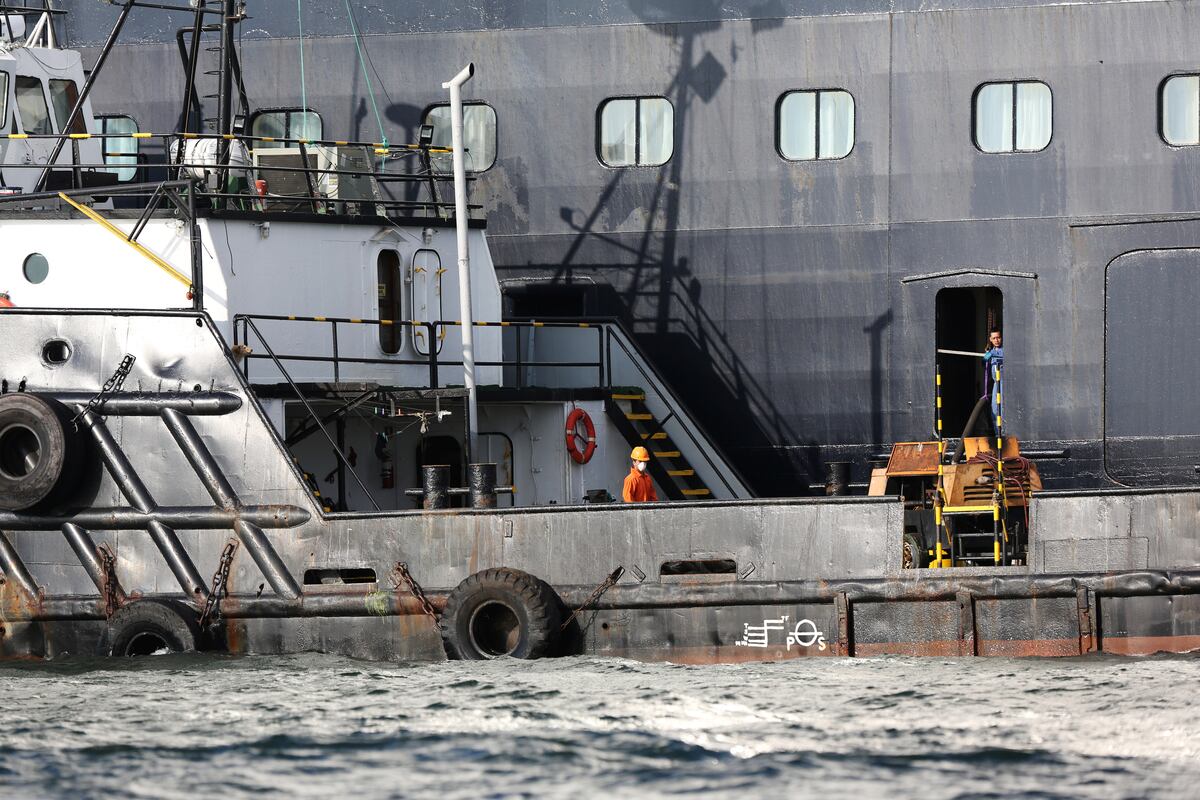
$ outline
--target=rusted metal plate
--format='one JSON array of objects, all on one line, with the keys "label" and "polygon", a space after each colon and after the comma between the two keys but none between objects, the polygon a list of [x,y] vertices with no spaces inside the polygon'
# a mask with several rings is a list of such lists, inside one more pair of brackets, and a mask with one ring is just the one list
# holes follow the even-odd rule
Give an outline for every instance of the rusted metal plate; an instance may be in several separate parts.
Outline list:
[{"label": "rusted metal plate", "polygon": [[894,445],[885,471],[889,477],[914,476],[926,476],[937,475],[938,449],[937,442],[901,442]]}]

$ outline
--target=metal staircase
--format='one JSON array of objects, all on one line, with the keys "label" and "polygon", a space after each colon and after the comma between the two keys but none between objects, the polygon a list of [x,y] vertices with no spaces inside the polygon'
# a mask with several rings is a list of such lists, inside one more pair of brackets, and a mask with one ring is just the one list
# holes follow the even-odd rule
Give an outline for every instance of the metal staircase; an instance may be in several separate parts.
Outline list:
[{"label": "metal staircase", "polygon": [[642,389],[629,388],[614,390],[605,403],[606,413],[632,448],[639,445],[646,446],[652,457],[648,467],[651,475],[670,500],[710,499],[714,494],[664,428],[671,415],[660,421],[646,404],[646,394]]}]

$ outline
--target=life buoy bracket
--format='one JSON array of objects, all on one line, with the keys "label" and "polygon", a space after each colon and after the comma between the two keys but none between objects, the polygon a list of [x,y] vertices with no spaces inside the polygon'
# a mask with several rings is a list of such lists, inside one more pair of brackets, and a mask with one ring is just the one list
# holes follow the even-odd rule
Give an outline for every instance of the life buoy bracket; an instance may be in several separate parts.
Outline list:
[{"label": "life buoy bracket", "polygon": [[[589,415],[584,409],[575,407],[567,417],[565,430],[567,450],[573,460],[580,465],[588,463],[594,454],[597,447],[595,427]],[[581,436],[577,428],[579,422],[583,423],[586,436]],[[580,440],[585,441],[582,450],[579,445]]]}]

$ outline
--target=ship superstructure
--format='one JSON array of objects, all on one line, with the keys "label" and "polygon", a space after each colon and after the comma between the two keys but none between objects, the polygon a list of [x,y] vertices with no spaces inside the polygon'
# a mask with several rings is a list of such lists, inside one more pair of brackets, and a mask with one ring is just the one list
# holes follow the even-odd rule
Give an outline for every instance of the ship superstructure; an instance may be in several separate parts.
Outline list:
[{"label": "ship superstructure", "polygon": [[[77,56],[59,56],[52,12],[0,6],[8,41],[0,65],[7,146],[2,171],[0,280],[9,284],[0,326],[8,343],[0,375],[0,653],[15,655],[200,649],[271,653],[315,648],[381,658],[536,656],[589,652],[698,662],[838,654],[1071,654],[1193,649],[1200,556],[1191,533],[1200,496],[1192,489],[1047,491],[1034,456],[1074,463],[1074,455],[1021,445],[1030,382],[1011,351],[1002,386],[976,402],[977,333],[1013,319],[1006,280],[1039,287],[1040,273],[972,266],[901,277],[951,322],[931,348],[929,371],[910,370],[911,403],[930,408],[928,435],[889,447],[871,473],[871,496],[759,500],[691,408],[710,395],[682,396],[623,319],[511,314],[485,225],[493,206],[478,102],[462,101],[475,67],[447,69],[450,101],[406,141],[329,135],[310,108],[252,106],[254,72],[236,44],[246,9],[231,0],[182,6],[126,0],[88,75]],[[192,22],[176,31],[183,89],[177,127],[149,128],[91,112],[91,95],[135,11],[168,6]],[[609,165],[653,169],[671,162],[670,124],[681,113],[639,95],[623,97],[595,125],[629,145],[600,150]],[[647,449],[663,505],[611,504],[635,446]],[[1190,267],[1189,248],[1129,251],[1143,290]],[[813,135],[780,142],[786,154],[848,159],[858,139],[818,126]],[[835,115],[847,93],[829,87],[789,101]],[[1014,154],[1040,144],[1037,114],[1032,132],[1011,120]],[[1036,80],[1012,84],[1008,102],[1045,102]],[[828,270],[857,270],[859,263],[831,250]],[[844,496],[850,470],[833,468],[830,491]],[[813,352],[821,336],[791,341],[788,351]],[[840,403],[849,414],[858,395],[844,391]],[[883,327],[863,328],[881,344]]]}]

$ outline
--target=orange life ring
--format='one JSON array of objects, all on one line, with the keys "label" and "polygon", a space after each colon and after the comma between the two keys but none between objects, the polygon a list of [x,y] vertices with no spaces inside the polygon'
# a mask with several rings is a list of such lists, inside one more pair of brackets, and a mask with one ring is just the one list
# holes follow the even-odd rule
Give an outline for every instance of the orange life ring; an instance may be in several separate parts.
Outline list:
[{"label": "orange life ring", "polygon": [[[569,415],[566,421],[566,446],[569,454],[576,463],[585,464],[590,461],[597,447],[594,424],[586,411],[580,408],[575,408]],[[577,431],[576,427],[581,420],[586,433],[586,443],[583,449],[579,449],[579,441],[585,438]]]}]

